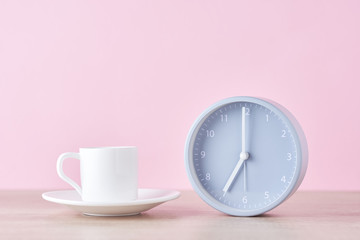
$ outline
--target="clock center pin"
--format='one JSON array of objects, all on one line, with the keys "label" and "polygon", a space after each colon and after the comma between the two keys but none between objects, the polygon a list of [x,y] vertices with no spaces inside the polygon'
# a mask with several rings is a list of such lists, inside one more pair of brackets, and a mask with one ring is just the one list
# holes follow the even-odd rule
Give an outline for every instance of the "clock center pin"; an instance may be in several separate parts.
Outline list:
[{"label": "clock center pin", "polygon": [[244,160],[247,160],[249,157],[250,156],[248,152],[241,152],[240,154],[240,158]]}]

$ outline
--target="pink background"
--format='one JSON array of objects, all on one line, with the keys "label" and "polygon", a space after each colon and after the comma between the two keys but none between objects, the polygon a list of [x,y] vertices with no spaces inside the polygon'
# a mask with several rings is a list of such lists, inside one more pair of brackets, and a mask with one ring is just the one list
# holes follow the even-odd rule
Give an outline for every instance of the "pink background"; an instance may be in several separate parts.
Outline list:
[{"label": "pink background", "polygon": [[[139,147],[140,187],[191,189],[185,170],[183,158],[184,145],[189,128],[200,113],[211,104],[223,98],[242,95],[270,98],[284,105],[297,117],[307,136],[310,156],[308,172],[300,189],[307,190],[360,190],[360,110],[360,1],[200,1],[1,1],[0,8],[0,189],[48,189],[71,188],[57,177],[55,163],[60,153],[88,146],[135,145]],[[78,179],[78,164],[75,160],[66,162],[66,172]]]}]

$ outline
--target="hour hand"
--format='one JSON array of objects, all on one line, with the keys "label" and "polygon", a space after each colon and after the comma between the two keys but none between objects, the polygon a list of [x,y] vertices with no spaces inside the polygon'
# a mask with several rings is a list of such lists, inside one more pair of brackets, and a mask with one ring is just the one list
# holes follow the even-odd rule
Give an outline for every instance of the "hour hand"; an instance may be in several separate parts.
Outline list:
[{"label": "hour hand", "polygon": [[245,152],[241,152],[240,157],[240,158],[231,174],[224,187],[223,190],[224,194],[222,195],[225,196],[227,192],[234,180],[236,176],[244,162],[246,160],[249,158],[249,154]]}]

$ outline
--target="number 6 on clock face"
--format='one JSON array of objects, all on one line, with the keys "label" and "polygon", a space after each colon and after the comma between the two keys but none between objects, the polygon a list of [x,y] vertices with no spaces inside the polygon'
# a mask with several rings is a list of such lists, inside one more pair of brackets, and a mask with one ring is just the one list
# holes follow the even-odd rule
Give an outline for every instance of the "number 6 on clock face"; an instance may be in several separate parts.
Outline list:
[{"label": "number 6 on clock face", "polygon": [[200,115],[189,132],[185,148],[185,163],[188,175],[194,189],[206,203],[218,210],[231,215],[240,216],[250,216],[262,214],[272,209],[280,204],[294,193],[301,183],[306,171],[307,163],[307,143],[301,127],[291,113],[275,102],[251,97],[235,97],[223,100],[211,106]]}]

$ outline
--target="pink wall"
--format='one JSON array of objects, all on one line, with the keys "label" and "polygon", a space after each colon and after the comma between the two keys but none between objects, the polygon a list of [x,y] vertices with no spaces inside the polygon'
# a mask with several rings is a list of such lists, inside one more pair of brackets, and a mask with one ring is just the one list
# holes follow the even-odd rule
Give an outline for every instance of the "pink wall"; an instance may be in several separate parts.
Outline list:
[{"label": "pink wall", "polygon": [[[135,145],[139,146],[140,176],[140,187],[190,188],[183,162],[183,149],[188,130],[195,119],[205,108],[218,100],[232,96],[246,95],[270,98],[282,104],[295,114],[303,127],[308,139],[310,156],[308,172],[301,188],[305,190],[360,190],[360,159],[359,154],[360,124],[360,5],[358,1],[237,1],[43,1],[0,1],[0,189],[48,189],[71,188],[57,177],[55,167],[57,156],[64,151],[75,151],[82,146]],[[66,171],[73,176],[77,175],[78,167],[75,161],[67,164]]]}]

